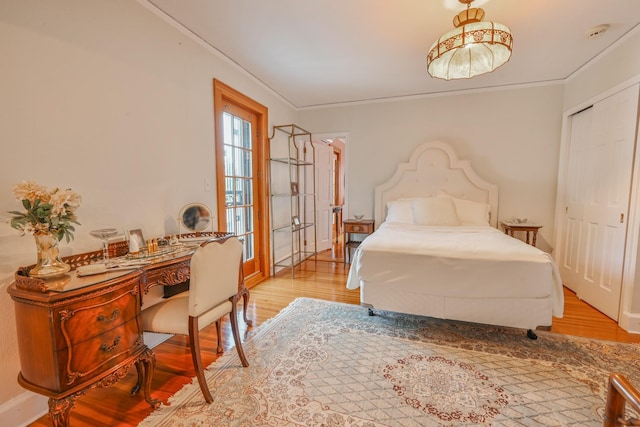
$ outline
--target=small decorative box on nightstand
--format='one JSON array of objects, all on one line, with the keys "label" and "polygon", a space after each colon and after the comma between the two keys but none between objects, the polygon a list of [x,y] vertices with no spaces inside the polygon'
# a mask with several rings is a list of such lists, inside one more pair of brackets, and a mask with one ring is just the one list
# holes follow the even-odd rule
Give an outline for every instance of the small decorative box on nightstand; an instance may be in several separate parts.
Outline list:
[{"label": "small decorative box on nightstand", "polygon": [[374,229],[374,220],[368,219],[354,220],[356,219],[348,219],[343,222],[344,232],[344,251],[345,263],[350,262],[351,258],[351,250],[357,248],[362,241],[363,240],[352,240],[353,235],[369,235],[373,233]]}]

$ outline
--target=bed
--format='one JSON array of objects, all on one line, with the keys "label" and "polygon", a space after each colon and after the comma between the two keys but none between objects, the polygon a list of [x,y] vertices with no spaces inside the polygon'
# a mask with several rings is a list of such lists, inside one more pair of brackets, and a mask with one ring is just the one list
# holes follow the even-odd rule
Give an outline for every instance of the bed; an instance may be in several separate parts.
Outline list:
[{"label": "bed", "polygon": [[407,163],[400,164],[391,179],[375,188],[375,219],[377,228],[354,252],[347,282],[348,289],[360,289],[361,304],[373,310],[383,310],[479,323],[527,329],[531,338],[535,338],[534,329],[551,327],[552,317],[562,317],[564,304],[562,284],[557,267],[549,254],[505,234],[497,229],[498,188],[480,177],[467,161],[460,160],[451,146],[442,142],[430,142],[421,145],[414,151]]}]

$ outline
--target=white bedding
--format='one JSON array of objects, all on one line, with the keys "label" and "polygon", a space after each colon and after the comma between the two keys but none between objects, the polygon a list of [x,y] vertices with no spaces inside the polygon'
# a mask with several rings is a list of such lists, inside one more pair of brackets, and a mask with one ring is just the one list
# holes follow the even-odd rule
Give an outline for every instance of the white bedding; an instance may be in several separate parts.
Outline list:
[{"label": "white bedding", "polygon": [[[432,315],[429,308],[422,310],[421,306],[428,306],[431,297],[439,298],[444,302],[458,301],[461,311],[474,311],[465,307],[474,307],[474,300],[478,301],[478,306],[486,303],[489,311],[504,310],[519,310],[517,303],[510,307],[510,300],[521,302],[532,301],[531,310],[537,312],[542,307],[556,317],[562,317],[564,304],[562,282],[555,263],[550,255],[488,226],[459,226],[449,227],[416,225],[385,222],[371,235],[366,238],[354,253],[347,283],[348,289],[356,289],[365,284],[374,284],[387,298],[417,298],[424,297],[424,301],[413,301],[418,307],[406,312],[421,311],[415,314]],[[542,312],[533,316],[544,319],[544,326],[550,326],[550,317]],[[485,320],[482,314],[476,318],[471,312],[469,321]],[[361,303],[368,303],[366,293],[361,289]],[[501,324],[510,323],[498,319]],[[517,321],[513,326],[521,325]]]}]

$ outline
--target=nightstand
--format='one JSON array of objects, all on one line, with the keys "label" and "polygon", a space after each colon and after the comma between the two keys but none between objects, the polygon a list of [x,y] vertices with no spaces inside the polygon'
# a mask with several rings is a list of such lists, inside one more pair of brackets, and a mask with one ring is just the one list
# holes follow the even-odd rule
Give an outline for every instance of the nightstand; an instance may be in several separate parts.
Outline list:
[{"label": "nightstand", "polygon": [[[536,245],[537,233],[540,228],[542,228],[542,225],[531,223],[520,223],[508,221],[500,221],[501,226],[504,228],[505,233],[514,238],[514,232],[519,231],[526,232],[526,243],[531,245],[535,247]],[[531,235],[531,244],[530,241],[530,233]]]},{"label": "nightstand", "polygon": [[374,229],[374,220],[366,219],[359,220],[351,219],[343,221],[344,239],[344,263],[351,263],[351,250],[357,248],[363,240],[352,240],[354,235],[369,235],[373,233]]}]

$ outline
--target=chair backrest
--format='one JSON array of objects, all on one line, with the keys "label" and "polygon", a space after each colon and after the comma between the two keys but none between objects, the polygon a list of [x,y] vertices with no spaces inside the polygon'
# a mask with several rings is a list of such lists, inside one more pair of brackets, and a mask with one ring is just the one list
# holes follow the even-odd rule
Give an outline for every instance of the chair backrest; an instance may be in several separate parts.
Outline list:
[{"label": "chair backrest", "polygon": [[191,259],[190,269],[189,302],[189,315],[196,317],[225,301],[237,293],[238,289],[239,274],[242,258],[242,244],[235,236],[219,240],[207,241],[196,250]]}]

